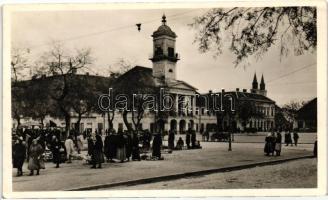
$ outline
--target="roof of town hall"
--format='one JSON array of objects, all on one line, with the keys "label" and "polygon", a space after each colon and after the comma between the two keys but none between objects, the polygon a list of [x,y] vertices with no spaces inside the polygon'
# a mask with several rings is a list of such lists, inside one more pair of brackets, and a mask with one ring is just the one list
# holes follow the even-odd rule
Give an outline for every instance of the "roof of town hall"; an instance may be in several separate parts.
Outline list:
[{"label": "roof of town hall", "polygon": [[174,87],[180,84],[183,84],[191,88],[191,89],[196,91],[198,89],[182,80],[173,80],[169,82],[165,82],[165,80],[160,78],[157,78],[153,76],[153,69],[148,67],[138,66],[133,67],[133,68],[126,72],[117,79],[114,84],[114,87],[119,87],[123,85],[123,84],[128,86],[126,87],[140,88],[143,90],[143,87],[153,88],[158,87]]},{"label": "roof of town hall", "polygon": [[[239,100],[250,101],[254,101],[266,103],[270,103],[274,104],[276,102],[267,97],[262,95],[248,92],[238,91],[228,91],[224,93],[227,94],[232,95],[235,99]],[[199,106],[204,106],[205,104],[205,99],[203,98],[196,98],[196,105]],[[201,96],[205,96],[210,94],[210,92],[208,93],[202,94],[198,94]],[[221,94],[218,92],[214,93],[212,94]]]},{"label": "roof of town hall", "polygon": [[315,98],[313,99],[307,103],[297,111],[297,119],[304,120],[316,120],[317,118],[317,98]]}]

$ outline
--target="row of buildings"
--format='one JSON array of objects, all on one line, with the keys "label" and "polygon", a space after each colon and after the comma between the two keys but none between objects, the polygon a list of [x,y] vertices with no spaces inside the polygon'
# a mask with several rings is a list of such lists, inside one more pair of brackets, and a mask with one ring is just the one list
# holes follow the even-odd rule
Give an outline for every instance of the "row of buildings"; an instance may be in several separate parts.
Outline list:
[{"label": "row of buildings", "polygon": [[[185,131],[189,128],[193,128],[199,132],[216,128],[219,122],[224,130],[232,127],[236,130],[240,130],[251,129],[263,131],[268,131],[275,127],[275,113],[276,106],[274,101],[267,97],[267,92],[263,75],[259,85],[255,73],[254,76],[251,89],[249,90],[236,88],[236,91],[225,91],[225,93],[233,97],[237,103],[244,102],[250,102],[261,116],[257,115],[251,116],[246,120],[242,120],[241,114],[236,111],[234,117],[227,115],[223,116],[218,120],[216,114],[207,108],[202,101],[196,97],[200,95],[197,91],[197,88],[177,78],[177,64],[180,58],[179,54],[176,51],[176,40],[177,36],[167,24],[165,15],[162,18],[162,25],[152,34],[153,42],[153,54],[150,59],[152,62],[152,68],[137,66],[120,76],[117,80],[123,84],[130,84],[143,85],[156,88],[165,88],[166,93],[170,94],[174,100],[173,112],[169,112],[169,115],[160,118],[153,112],[146,112],[140,123],[140,129],[147,129],[151,131],[160,130],[166,131],[174,129],[181,133]],[[106,115],[95,113],[90,113],[83,117],[79,125],[81,130],[86,130],[102,132],[108,128],[107,119]],[[117,113],[113,121],[114,129],[126,129],[121,113]],[[64,120],[47,116],[45,122],[47,125],[54,124],[61,127],[66,126]],[[71,128],[76,127],[77,118],[72,111]],[[182,110],[178,100],[182,98],[187,106],[187,109]],[[29,123],[36,124],[28,116],[23,123]],[[128,119],[131,123],[131,114],[129,114]],[[209,95],[209,93],[201,95]]]}]

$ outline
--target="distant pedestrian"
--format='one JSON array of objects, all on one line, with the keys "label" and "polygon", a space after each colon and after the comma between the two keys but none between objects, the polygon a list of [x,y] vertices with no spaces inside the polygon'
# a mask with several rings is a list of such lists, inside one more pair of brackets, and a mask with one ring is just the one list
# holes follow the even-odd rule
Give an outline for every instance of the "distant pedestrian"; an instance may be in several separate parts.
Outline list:
[{"label": "distant pedestrian", "polygon": [[194,148],[196,147],[196,132],[192,127],[191,129],[191,147]]},{"label": "distant pedestrian", "polygon": [[264,151],[266,154],[266,156],[268,156],[274,151],[273,146],[273,138],[271,133],[268,133],[267,137],[265,139],[265,144]]},{"label": "distant pedestrian", "polygon": [[121,131],[119,131],[117,137],[117,154],[116,156],[118,160],[122,163],[124,162],[126,158],[126,154],[125,139],[123,135],[123,132]]},{"label": "distant pedestrian", "polygon": [[130,158],[132,154],[132,140],[130,132],[126,132],[124,135],[125,142],[126,152],[126,157],[127,161],[130,161]]},{"label": "distant pedestrian", "polygon": [[181,150],[182,150],[183,146],[184,146],[184,142],[180,136],[177,142],[176,149]]},{"label": "distant pedestrian", "polygon": [[101,136],[98,133],[95,138],[96,138],[96,140],[93,147],[93,151],[92,162],[93,166],[90,168],[96,168],[97,163],[98,164],[98,168],[102,168],[101,164],[104,162],[103,151],[103,144]]},{"label": "distant pedestrian", "polygon": [[191,136],[191,129],[190,127],[186,133],[186,143],[188,150],[190,148]]},{"label": "distant pedestrian", "polygon": [[161,153],[162,139],[161,134],[157,133],[158,134],[155,134],[153,141],[153,149],[152,156],[158,159],[162,159],[161,157]]},{"label": "distant pedestrian", "polygon": [[53,156],[53,161],[56,165],[56,168],[59,168],[59,166],[61,159],[60,150],[62,146],[61,142],[59,138],[59,135],[53,135],[53,137],[51,143],[51,148]]},{"label": "distant pedestrian", "polygon": [[286,131],[285,134],[285,145],[288,146],[289,146],[290,143],[292,147],[293,145],[290,131]]},{"label": "distant pedestrian", "polygon": [[171,129],[169,132],[168,139],[168,148],[172,150],[174,149],[175,134],[175,130]]},{"label": "distant pedestrian", "polygon": [[141,159],[140,157],[139,142],[138,134],[136,133],[135,132],[132,136],[132,159],[133,161],[137,160],[140,161]]},{"label": "distant pedestrian", "polygon": [[71,160],[73,156],[74,150],[74,143],[72,139],[72,138],[71,134],[65,141],[65,145],[67,156],[67,161],[68,159],[67,163],[71,163]]},{"label": "distant pedestrian", "polygon": [[44,150],[41,145],[40,145],[36,139],[34,139],[31,144],[29,152],[30,152],[30,156],[29,161],[28,168],[30,171],[30,176],[34,175],[34,170],[38,171],[36,175],[39,175],[39,172],[41,168],[44,168],[44,163],[42,159],[42,154]]},{"label": "distant pedestrian", "polygon": [[205,139],[204,128],[205,127],[201,126],[200,131],[200,135],[202,135],[202,141],[205,142]]},{"label": "distant pedestrian", "polygon": [[83,149],[83,135],[81,134],[79,134],[76,139],[77,141],[76,140],[77,146],[77,151],[79,155]]},{"label": "distant pedestrian", "polygon": [[293,137],[295,146],[297,146],[299,137],[298,133],[295,131],[294,130]]},{"label": "distant pedestrian", "polygon": [[21,137],[17,139],[15,144],[13,148],[13,167],[16,168],[17,168],[17,176],[21,176],[23,175],[22,166],[23,166],[26,155],[26,148],[24,144],[23,143],[23,138]]},{"label": "distant pedestrian", "polygon": [[280,156],[281,152],[281,147],[282,137],[280,132],[277,133],[275,148],[276,154],[276,156]]}]

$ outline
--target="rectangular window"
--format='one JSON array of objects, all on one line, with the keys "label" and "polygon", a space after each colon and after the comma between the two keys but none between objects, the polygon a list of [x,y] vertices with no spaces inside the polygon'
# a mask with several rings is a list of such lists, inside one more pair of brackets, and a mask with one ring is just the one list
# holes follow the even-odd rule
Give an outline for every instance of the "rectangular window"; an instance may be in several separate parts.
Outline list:
[{"label": "rectangular window", "polygon": [[174,57],[174,48],[170,47],[168,47],[168,56],[170,57]]}]

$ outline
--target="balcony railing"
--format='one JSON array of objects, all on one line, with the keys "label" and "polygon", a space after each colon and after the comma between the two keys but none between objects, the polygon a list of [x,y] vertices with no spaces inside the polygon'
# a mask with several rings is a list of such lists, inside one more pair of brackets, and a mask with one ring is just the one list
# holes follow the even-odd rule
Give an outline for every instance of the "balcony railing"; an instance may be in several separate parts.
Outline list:
[{"label": "balcony railing", "polygon": [[174,61],[174,62],[178,60],[180,60],[180,54],[176,53],[176,54],[170,56],[168,55],[162,54],[158,55],[150,54],[149,56],[149,60],[156,61],[167,59],[167,60]]}]

